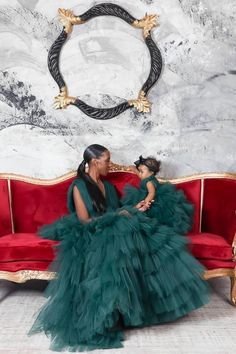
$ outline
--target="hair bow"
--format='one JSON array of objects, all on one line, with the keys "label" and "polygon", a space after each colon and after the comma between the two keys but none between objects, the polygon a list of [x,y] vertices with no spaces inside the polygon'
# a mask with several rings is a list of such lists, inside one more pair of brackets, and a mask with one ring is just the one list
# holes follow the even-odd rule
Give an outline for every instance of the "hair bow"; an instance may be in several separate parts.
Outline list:
[{"label": "hair bow", "polygon": [[139,157],[139,160],[135,161],[134,163],[137,168],[139,165],[144,163],[145,161],[145,160],[142,156],[141,154]]}]

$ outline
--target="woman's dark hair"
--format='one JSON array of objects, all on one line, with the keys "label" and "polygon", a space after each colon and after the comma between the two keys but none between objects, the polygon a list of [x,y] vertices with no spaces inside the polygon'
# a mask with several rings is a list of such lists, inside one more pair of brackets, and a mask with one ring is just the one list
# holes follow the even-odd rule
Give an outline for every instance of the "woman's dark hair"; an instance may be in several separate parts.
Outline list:
[{"label": "woman's dark hair", "polygon": [[139,157],[139,160],[135,161],[134,163],[137,169],[140,166],[138,165],[143,165],[147,166],[149,170],[153,172],[155,176],[160,170],[161,162],[161,161],[156,160],[154,157],[151,157],[143,158],[141,154]]},{"label": "woman's dark hair", "polygon": [[103,146],[97,144],[93,144],[89,146],[88,146],[84,152],[83,156],[83,160],[80,164],[77,170],[77,177],[83,179],[86,185],[89,194],[92,200],[94,210],[98,212],[103,213],[106,211],[107,207],[105,198],[103,194],[98,186],[93,180],[85,171],[86,163],[89,163],[92,159],[93,158],[98,159],[104,152],[108,150],[108,149]]}]

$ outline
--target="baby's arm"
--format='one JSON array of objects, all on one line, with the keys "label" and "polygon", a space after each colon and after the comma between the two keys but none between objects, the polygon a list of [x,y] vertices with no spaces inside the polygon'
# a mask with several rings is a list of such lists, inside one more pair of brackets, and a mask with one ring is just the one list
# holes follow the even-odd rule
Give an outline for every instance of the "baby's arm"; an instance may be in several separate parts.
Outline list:
[{"label": "baby's arm", "polygon": [[156,194],[156,190],[152,182],[148,181],[150,182],[147,182],[146,186],[148,191],[148,193],[145,199],[144,198],[145,204],[148,203],[152,202],[154,199]]}]

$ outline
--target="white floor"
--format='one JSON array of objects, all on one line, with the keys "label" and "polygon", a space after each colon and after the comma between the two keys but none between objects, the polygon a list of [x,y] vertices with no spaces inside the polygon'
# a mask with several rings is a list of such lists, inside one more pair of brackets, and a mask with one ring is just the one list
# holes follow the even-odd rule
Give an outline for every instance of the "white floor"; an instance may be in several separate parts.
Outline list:
[{"label": "white floor", "polygon": [[[173,323],[151,327],[144,329],[126,331],[126,341],[124,341],[124,348],[112,350],[97,350],[88,353],[95,354],[187,354],[231,354],[236,353],[236,308],[229,303],[229,290],[230,284],[228,279],[215,279],[210,281],[212,288],[212,294],[210,303],[206,306]],[[4,281],[0,281],[0,354],[52,354],[53,352],[48,350],[49,345],[49,341],[44,334],[27,337],[27,332],[33,322],[33,315],[46,300],[43,296],[43,291],[47,282],[37,281],[31,281],[25,284],[15,284]]]}]

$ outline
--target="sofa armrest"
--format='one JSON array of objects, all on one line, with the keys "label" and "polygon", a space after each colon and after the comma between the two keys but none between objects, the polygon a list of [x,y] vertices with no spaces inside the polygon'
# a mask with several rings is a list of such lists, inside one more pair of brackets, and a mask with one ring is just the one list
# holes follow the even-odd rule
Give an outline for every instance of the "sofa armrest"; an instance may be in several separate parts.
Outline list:
[{"label": "sofa armrest", "polygon": [[203,206],[202,213],[202,232],[207,232],[217,234],[225,238],[229,244],[235,244],[236,222],[236,176],[225,175],[218,175],[220,176],[205,178],[204,181]]}]

